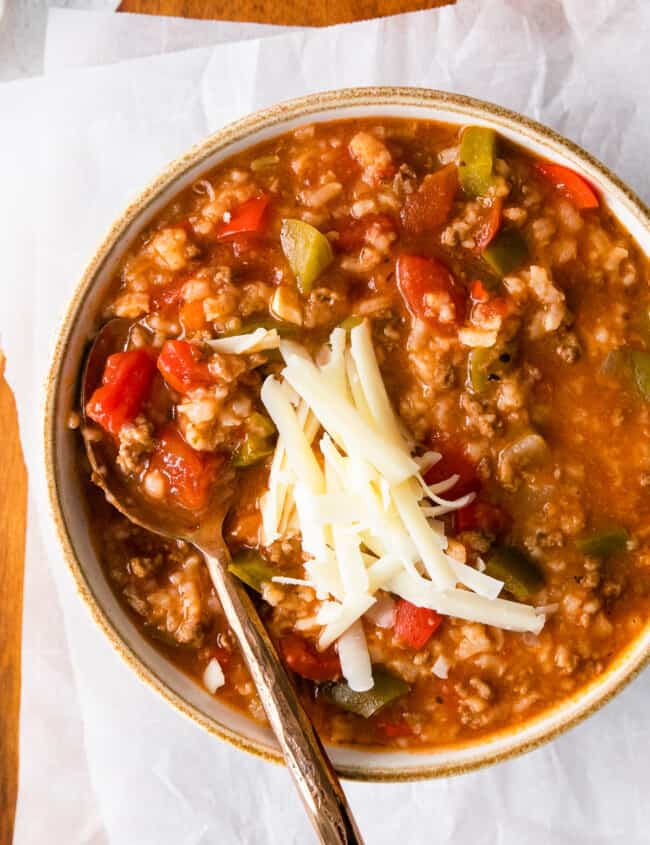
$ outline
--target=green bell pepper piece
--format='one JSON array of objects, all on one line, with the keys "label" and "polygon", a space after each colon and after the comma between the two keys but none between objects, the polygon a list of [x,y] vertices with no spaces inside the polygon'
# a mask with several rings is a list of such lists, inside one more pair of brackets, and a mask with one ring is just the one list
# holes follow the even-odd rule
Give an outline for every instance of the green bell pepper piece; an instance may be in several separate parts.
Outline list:
[{"label": "green bell pepper piece", "polygon": [[276,433],[275,427],[269,418],[258,412],[252,412],[247,421],[247,431],[245,437],[232,453],[231,464],[237,468],[243,468],[255,465],[273,453],[275,446],[272,439]]},{"label": "green bell pepper piece", "polygon": [[494,169],[496,141],[496,134],[494,130],[484,127],[470,126],[463,131],[460,148],[459,180],[462,188],[467,195],[474,197],[485,196],[494,182],[493,167]]},{"label": "green bell pepper piece", "polygon": [[586,556],[603,559],[624,551],[629,537],[628,532],[622,527],[614,526],[595,533],[587,537],[580,539],[577,544],[580,551]]},{"label": "green bell pepper piece", "polygon": [[632,377],[632,371],[630,354],[630,350],[626,348],[619,348],[609,352],[605,358],[602,365],[602,372],[606,375],[611,376],[621,381],[630,381]]},{"label": "green bell pepper piece", "polygon": [[517,352],[516,346],[512,341],[500,347],[494,348],[478,347],[471,350],[468,357],[468,369],[467,378],[469,385],[475,393],[482,393],[488,388],[491,382],[497,381],[512,368]]},{"label": "green bell pepper piece", "polygon": [[500,230],[494,239],[483,252],[483,257],[490,266],[502,277],[520,268],[526,261],[529,255],[529,250],[525,239],[518,229],[513,227]]},{"label": "green bell pepper piece", "polygon": [[333,252],[332,247],[327,237],[316,228],[302,220],[294,219],[286,219],[282,221],[280,238],[282,249],[297,279],[299,290],[306,295],[311,291],[314,282],[333,260]]},{"label": "green bell pepper piece", "polygon": [[474,392],[480,393],[486,390],[489,384],[488,371],[489,365],[492,363],[493,357],[491,350],[484,348],[474,348],[469,354],[468,359],[468,381]]},{"label": "green bell pepper piece", "polygon": [[631,350],[631,360],[632,368],[637,389],[646,402],[650,402],[650,352],[643,350]]},{"label": "green bell pepper piece", "polygon": [[262,583],[270,581],[275,573],[273,568],[256,552],[249,550],[241,552],[235,556],[228,567],[228,571],[235,575],[242,582],[257,592],[261,594],[262,590]]},{"label": "green bell pepper piece", "polygon": [[621,382],[633,385],[646,402],[650,402],[650,351],[623,347],[612,351],[607,355],[601,369],[605,374],[616,378]]},{"label": "green bell pepper piece", "polygon": [[504,588],[520,601],[524,601],[544,587],[544,575],[536,563],[527,555],[519,549],[512,547],[497,547],[486,562],[486,574],[504,582]]},{"label": "green bell pepper piece", "polygon": [[355,315],[351,315],[343,320],[338,327],[348,331],[360,325],[363,321],[363,317]]},{"label": "green bell pepper piece", "polygon": [[410,687],[406,682],[392,674],[380,666],[374,666],[373,671],[374,686],[370,690],[363,692],[354,691],[344,682],[325,685],[323,690],[327,698],[333,702],[341,709],[363,717],[367,719],[376,713],[392,701],[410,692]]}]

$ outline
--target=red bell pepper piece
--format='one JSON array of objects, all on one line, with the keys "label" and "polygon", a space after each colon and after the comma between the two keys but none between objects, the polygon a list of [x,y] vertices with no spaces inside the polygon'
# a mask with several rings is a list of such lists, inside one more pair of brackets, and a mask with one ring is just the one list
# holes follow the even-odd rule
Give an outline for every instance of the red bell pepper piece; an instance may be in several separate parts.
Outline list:
[{"label": "red bell pepper piece", "polygon": [[150,349],[135,349],[110,355],[106,362],[101,386],[96,389],[86,406],[86,415],[116,437],[124,424],[133,420],[140,411],[149,394],[156,368],[155,356]]},{"label": "red bell pepper piece", "polygon": [[599,201],[597,195],[584,178],[570,169],[561,165],[540,161],[535,164],[536,170],[549,180],[554,187],[563,195],[574,203],[579,210],[592,209],[599,207]]},{"label": "red bell pepper piece", "polygon": [[168,485],[168,492],[180,505],[191,510],[202,510],[208,503],[210,491],[217,478],[218,471],[225,461],[225,456],[194,450],[182,437],[178,430],[169,423],[157,435],[157,443],[149,464],[149,470],[157,470],[166,478]]},{"label": "red bell pepper piece", "polygon": [[479,253],[484,251],[496,235],[500,228],[502,220],[502,213],[503,199],[500,197],[495,197],[490,206],[474,233],[475,251]]},{"label": "red bell pepper piece", "polygon": [[396,636],[407,646],[414,649],[422,649],[442,623],[442,616],[432,609],[418,607],[401,598],[397,604],[395,615],[395,623],[394,628]]},{"label": "red bell pepper piece", "polygon": [[281,639],[279,643],[280,652],[285,663],[293,672],[304,678],[318,682],[336,680],[341,677],[340,660],[333,646],[320,653],[308,642],[301,637],[294,634],[289,634]]},{"label": "red bell pepper piece", "polygon": [[163,346],[158,359],[158,369],[167,383],[177,391],[184,394],[199,387],[204,387],[215,383],[215,379],[207,365],[201,361],[201,354],[196,346],[186,341],[168,340]]},{"label": "red bell pepper piece", "polygon": [[269,196],[261,195],[253,198],[243,203],[231,212],[230,221],[222,223],[217,229],[216,234],[217,239],[226,239],[244,233],[260,232],[263,228],[265,212],[269,202]]},{"label": "red bell pepper piece", "polygon": [[401,255],[397,260],[397,281],[400,292],[410,312],[417,318],[440,330],[454,329],[464,321],[466,304],[464,291],[458,286],[446,265],[437,259],[410,255]]},{"label": "red bell pepper piece", "polygon": [[458,178],[456,165],[450,164],[435,172],[425,176],[418,189],[406,197],[402,212],[402,221],[405,229],[412,234],[420,234],[427,231],[432,231],[445,223],[452,209],[454,200],[458,187]]}]

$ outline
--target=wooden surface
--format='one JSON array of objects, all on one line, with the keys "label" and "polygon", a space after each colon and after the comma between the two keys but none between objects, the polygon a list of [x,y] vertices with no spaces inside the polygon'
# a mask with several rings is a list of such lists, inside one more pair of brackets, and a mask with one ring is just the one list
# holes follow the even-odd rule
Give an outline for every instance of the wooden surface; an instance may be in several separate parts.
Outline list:
[{"label": "wooden surface", "polygon": [[7,845],[11,843],[17,790],[19,706],[20,694],[20,657],[24,547],[27,491],[27,479],[19,442],[16,410],[13,396],[3,376],[4,358],[0,352],[0,477],[0,844]]},{"label": "wooden surface", "polygon": [[[20,652],[22,617],[22,599],[27,493],[27,479],[18,436],[18,427],[14,398],[3,376],[4,360],[0,351],[0,499],[0,845],[11,845],[18,778],[18,742],[20,687]],[[271,23],[289,25],[325,25],[388,15],[450,4],[455,0],[122,0],[120,11],[176,16]]]},{"label": "wooden surface", "polygon": [[275,24],[320,26],[384,16],[452,4],[455,0],[123,0],[118,11],[209,19],[271,23]]}]

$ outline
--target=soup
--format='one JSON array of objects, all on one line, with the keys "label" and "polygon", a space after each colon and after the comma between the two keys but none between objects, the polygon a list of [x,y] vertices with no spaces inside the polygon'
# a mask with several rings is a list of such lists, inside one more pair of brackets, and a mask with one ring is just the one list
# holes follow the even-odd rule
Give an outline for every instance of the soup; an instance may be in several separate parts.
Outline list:
[{"label": "soup", "polygon": [[[463,744],[537,716],[599,676],[646,624],[650,608],[650,309],[646,258],[580,174],[534,157],[486,128],[381,118],[307,125],[229,158],[182,193],[133,241],[98,319],[122,318],[126,341],[107,361],[102,380],[85,409],[84,434],[103,438],[115,455],[115,470],[149,504],[203,518],[219,487],[233,493],[224,533],[233,558],[232,573],[247,585],[322,738],[335,743],[417,749]],[[176,664],[221,699],[263,721],[263,710],[222,614],[201,555],[182,541],[166,541],[131,524],[99,498],[92,512],[93,531],[109,580],[142,631]]]}]

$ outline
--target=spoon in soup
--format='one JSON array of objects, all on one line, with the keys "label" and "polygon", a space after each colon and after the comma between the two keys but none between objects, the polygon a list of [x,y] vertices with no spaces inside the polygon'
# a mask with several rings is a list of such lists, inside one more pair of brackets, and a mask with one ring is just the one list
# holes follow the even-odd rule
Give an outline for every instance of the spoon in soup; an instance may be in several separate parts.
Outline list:
[{"label": "spoon in soup", "polygon": [[310,819],[321,842],[327,845],[361,845],[362,840],[340,784],[326,753],[299,699],[294,685],[283,666],[254,605],[244,586],[228,570],[230,555],[223,537],[223,522],[230,508],[233,496],[232,488],[217,487],[209,508],[198,519],[190,512],[152,502],[125,479],[115,468],[116,446],[110,437],[96,437],[97,432],[85,417],[86,403],[100,382],[109,354],[125,349],[130,324],[124,319],[113,319],[105,324],[96,336],[88,354],[82,376],[81,404],[84,421],[82,431],[93,480],[103,491],[108,501],[130,521],[158,535],[189,542],[203,555],[226,619],[236,638],[258,692],[267,717]]}]

